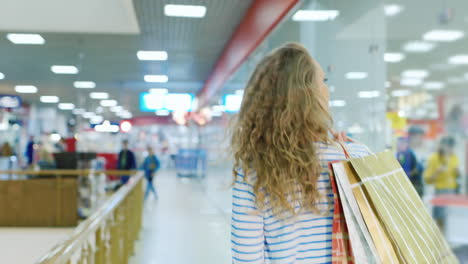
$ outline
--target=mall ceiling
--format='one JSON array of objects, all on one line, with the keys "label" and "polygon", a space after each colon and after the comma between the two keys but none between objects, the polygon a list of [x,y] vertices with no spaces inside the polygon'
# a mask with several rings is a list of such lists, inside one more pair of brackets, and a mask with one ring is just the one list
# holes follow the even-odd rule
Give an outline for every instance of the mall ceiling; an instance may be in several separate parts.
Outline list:
[{"label": "mall ceiling", "polygon": [[[6,0],[0,11],[0,72],[6,76],[0,83],[0,93],[14,93],[14,86],[20,84],[37,86],[39,94],[22,96],[28,101],[37,103],[40,95],[58,95],[61,102],[75,103],[79,107],[92,111],[98,106],[98,101],[89,98],[89,92],[106,92],[121,105],[132,111],[135,115],[139,115],[139,94],[151,88],[167,88],[171,92],[180,92],[197,93],[210,73],[225,45],[241,20],[252,1],[248,0],[218,0],[214,1],[206,0],[134,0],[132,5],[130,0],[74,1],[50,0],[32,7],[28,0]],[[202,18],[169,17],[164,14],[165,4],[206,5],[206,16]],[[6,34],[19,32],[38,33],[46,40],[45,45],[14,45],[6,38]],[[168,51],[168,61],[138,61],[136,54],[140,50],[151,50]],[[55,75],[50,69],[51,65],[76,65],[79,69],[79,75]],[[145,74],[163,74],[168,76],[170,82],[161,84],[144,82]],[[73,81],[95,81],[96,89],[77,89],[73,87]],[[18,19],[12,21],[11,14],[17,14],[25,10],[29,12]]]}]

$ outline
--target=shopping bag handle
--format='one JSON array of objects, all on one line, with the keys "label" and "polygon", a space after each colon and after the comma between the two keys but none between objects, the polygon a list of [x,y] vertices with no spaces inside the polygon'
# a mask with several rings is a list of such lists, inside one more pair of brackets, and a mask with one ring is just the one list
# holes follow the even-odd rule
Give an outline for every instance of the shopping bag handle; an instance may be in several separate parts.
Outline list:
[{"label": "shopping bag handle", "polygon": [[344,154],[347,159],[351,158],[350,157],[350,155],[347,149],[343,144],[345,142],[335,141],[340,147],[343,151]]}]

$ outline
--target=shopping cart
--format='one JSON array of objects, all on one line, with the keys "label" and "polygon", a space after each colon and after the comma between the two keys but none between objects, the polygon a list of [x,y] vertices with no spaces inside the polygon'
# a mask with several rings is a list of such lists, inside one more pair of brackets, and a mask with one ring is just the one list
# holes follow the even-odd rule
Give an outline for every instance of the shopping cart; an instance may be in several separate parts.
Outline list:
[{"label": "shopping cart", "polygon": [[179,149],[179,150],[175,158],[176,173],[178,177],[198,177],[203,178],[206,174],[206,166],[207,160],[206,155],[206,151],[202,149]]}]

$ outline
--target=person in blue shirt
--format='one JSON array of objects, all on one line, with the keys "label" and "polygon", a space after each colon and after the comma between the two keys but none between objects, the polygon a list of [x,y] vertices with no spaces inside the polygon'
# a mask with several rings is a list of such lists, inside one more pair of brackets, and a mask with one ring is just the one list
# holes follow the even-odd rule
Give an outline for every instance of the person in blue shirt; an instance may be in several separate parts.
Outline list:
[{"label": "person in blue shirt", "polygon": [[396,157],[400,164],[412,183],[419,195],[422,196],[423,194],[424,187],[423,185],[422,168],[420,164],[417,160],[416,156],[413,151],[410,147],[408,138],[399,138],[397,143],[397,147],[398,153],[397,151]]},{"label": "person in blue shirt", "polygon": [[156,155],[155,154],[152,147],[148,146],[147,150],[148,154],[145,159],[142,165],[142,169],[144,170],[146,181],[147,179],[147,187],[145,193],[145,199],[147,198],[150,192],[152,192],[157,200],[158,196],[157,193],[153,184],[153,180],[155,172],[160,169],[160,162]]}]

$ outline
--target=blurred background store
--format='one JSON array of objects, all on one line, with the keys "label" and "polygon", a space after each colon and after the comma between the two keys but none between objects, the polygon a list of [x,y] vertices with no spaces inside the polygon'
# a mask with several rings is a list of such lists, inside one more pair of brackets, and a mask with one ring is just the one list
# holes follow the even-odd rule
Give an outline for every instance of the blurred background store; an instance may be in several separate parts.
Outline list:
[{"label": "blurred background store", "polygon": [[[463,0],[412,1],[394,0],[305,0],[301,1],[221,0],[177,0],[62,1],[0,0],[0,182],[0,209],[11,209],[16,189],[7,186],[6,182],[31,180],[34,171],[51,169],[117,170],[123,141],[128,140],[130,149],[134,152],[138,169],[148,154],[146,148],[151,145],[162,165],[154,181],[160,197],[156,200],[150,196],[144,204],[143,229],[130,263],[230,263],[231,160],[229,156],[228,128],[230,120],[240,108],[244,88],[258,61],[272,50],[286,42],[298,42],[304,45],[325,69],[331,96],[330,107],[333,113],[335,128],[368,145],[375,151],[392,150],[414,179],[429,211],[434,205],[445,206],[447,215],[443,233],[461,258],[468,253],[468,179],[468,2]],[[0,226],[0,263],[33,263],[73,231],[73,227],[53,229],[38,226],[34,229],[16,228]],[[423,180],[431,155],[438,152],[440,139],[447,137],[453,140],[453,151],[457,158],[459,175],[453,196],[435,199],[436,187]],[[119,175],[101,174],[78,180],[76,220],[84,220],[98,210],[120,183]],[[39,235],[48,239],[28,245],[36,254],[18,260],[23,238]],[[10,171],[29,170],[29,175]]]}]

